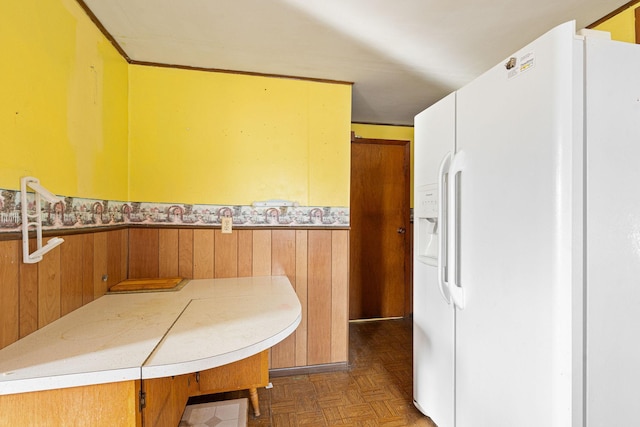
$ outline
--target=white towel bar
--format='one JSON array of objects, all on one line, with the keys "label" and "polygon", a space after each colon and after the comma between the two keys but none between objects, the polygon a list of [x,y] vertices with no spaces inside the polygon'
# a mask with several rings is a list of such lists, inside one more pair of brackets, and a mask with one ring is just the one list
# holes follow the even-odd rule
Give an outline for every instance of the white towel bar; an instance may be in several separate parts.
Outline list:
[{"label": "white towel bar", "polygon": [[[61,237],[55,237],[51,239],[43,247],[42,240],[42,228],[41,197],[53,204],[63,201],[62,199],[41,186],[38,179],[31,177],[23,177],[21,180],[21,203],[22,225],[23,259],[23,263],[36,263],[42,260],[42,256],[65,241]],[[27,190],[27,186],[35,191],[35,213],[30,215],[28,211]],[[29,231],[30,227],[35,227],[37,244],[37,248],[33,253],[29,253]]]}]

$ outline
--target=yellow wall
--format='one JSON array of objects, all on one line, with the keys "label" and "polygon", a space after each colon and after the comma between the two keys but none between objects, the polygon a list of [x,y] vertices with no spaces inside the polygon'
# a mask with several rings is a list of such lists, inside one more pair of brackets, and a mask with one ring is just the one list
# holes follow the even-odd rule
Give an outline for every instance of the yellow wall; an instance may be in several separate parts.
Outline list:
[{"label": "yellow wall", "polygon": [[30,175],[40,179],[42,184],[55,193],[68,196],[89,197],[117,200],[127,200],[127,83],[128,65],[98,30],[74,0],[49,1],[22,0],[0,2],[0,39],[2,43],[2,66],[0,70],[0,145],[3,149],[0,158],[0,189],[19,189],[21,176]]},{"label": "yellow wall", "polygon": [[593,28],[593,29],[610,32],[613,40],[635,43],[635,10],[639,5],[635,4],[604,22]]},{"label": "yellow wall", "polygon": [[130,199],[138,201],[214,204],[249,204],[255,200],[282,199],[297,201],[302,205],[349,206],[350,146],[350,115],[351,87],[347,85],[168,68],[132,65],[129,70],[130,86]]},{"label": "yellow wall", "polygon": [[414,169],[413,164],[414,142],[414,128],[406,126],[371,125],[367,124],[359,124],[353,123],[351,126],[352,131],[358,136],[365,138],[375,139],[410,140],[411,166],[410,164],[411,189],[410,204],[413,208],[413,173]]}]

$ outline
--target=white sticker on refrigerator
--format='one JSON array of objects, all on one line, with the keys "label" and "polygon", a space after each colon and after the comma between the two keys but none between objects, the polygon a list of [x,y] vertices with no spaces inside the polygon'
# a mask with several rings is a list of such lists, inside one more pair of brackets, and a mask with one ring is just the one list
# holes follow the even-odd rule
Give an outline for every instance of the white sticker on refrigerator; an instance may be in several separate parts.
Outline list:
[{"label": "white sticker on refrigerator", "polygon": [[535,54],[532,52],[530,52],[525,54],[520,57],[512,57],[505,63],[505,67],[507,71],[507,77],[510,79],[516,77],[521,74],[533,68],[535,64]]}]

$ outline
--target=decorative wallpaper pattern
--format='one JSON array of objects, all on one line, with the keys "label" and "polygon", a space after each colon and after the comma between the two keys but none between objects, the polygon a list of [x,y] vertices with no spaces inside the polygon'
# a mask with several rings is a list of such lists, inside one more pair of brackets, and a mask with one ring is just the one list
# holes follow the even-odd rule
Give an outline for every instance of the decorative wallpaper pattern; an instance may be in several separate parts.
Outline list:
[{"label": "decorative wallpaper pattern", "polygon": [[[256,207],[244,205],[214,205],[130,202],[64,197],[64,203],[52,204],[42,199],[41,210],[43,229],[56,229],[109,226],[124,224],[210,226],[221,226],[221,217],[233,217],[233,227],[315,226],[322,227],[349,227],[349,207]],[[20,232],[21,222],[20,190],[0,190],[0,232]],[[33,193],[28,193],[29,212],[33,212],[35,203]]]}]

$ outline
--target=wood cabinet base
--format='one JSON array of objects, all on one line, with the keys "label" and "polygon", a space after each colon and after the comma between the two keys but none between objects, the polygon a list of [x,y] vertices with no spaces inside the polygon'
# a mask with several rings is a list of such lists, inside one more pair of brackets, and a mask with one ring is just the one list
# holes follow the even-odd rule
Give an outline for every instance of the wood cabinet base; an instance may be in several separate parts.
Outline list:
[{"label": "wood cabinet base", "polygon": [[227,365],[191,374],[168,378],[161,378],[143,381],[143,387],[146,397],[146,406],[143,412],[144,425],[158,427],[169,426],[173,427],[178,424],[186,403],[189,397],[240,390],[249,390],[250,398],[255,417],[260,416],[260,412],[257,388],[267,386],[269,382],[268,365],[269,349],[255,355]]},{"label": "wood cabinet base", "polygon": [[[258,354],[230,364],[197,373],[141,381],[137,380],[16,394],[0,395],[0,425],[53,427],[82,424],[87,425],[141,427],[175,427],[179,422],[189,397],[246,389],[250,390],[250,397],[255,416],[260,416],[257,388],[266,386],[269,382],[268,365],[268,355],[270,351],[266,350]],[[140,412],[140,397],[142,391],[145,401],[144,409]]]},{"label": "wood cabinet base", "polygon": [[82,425],[107,426],[133,426],[138,427],[142,425],[139,403],[140,380],[120,382],[34,392],[5,395],[0,396],[0,425],[52,427]]}]

